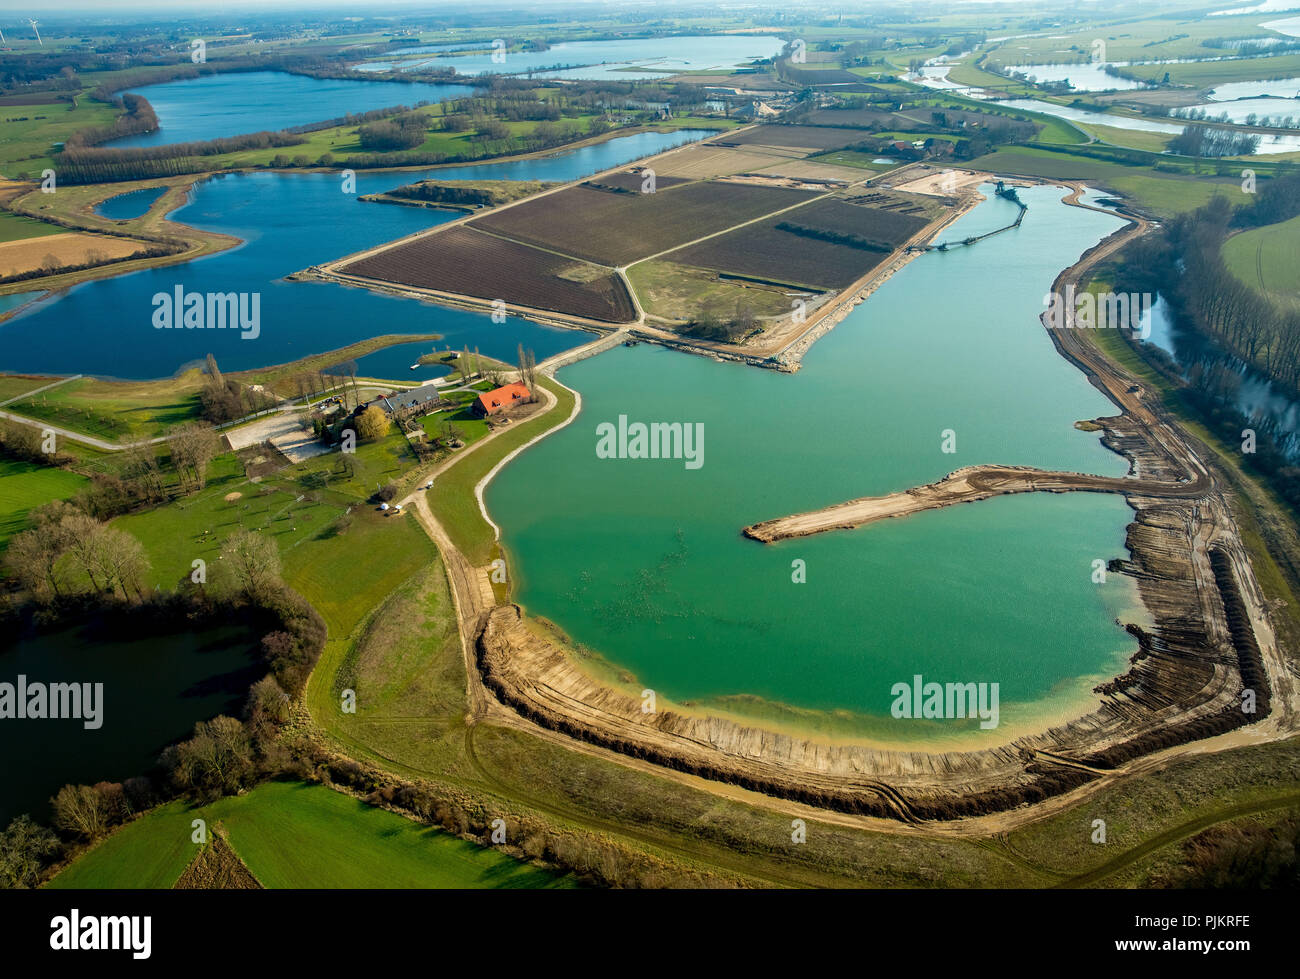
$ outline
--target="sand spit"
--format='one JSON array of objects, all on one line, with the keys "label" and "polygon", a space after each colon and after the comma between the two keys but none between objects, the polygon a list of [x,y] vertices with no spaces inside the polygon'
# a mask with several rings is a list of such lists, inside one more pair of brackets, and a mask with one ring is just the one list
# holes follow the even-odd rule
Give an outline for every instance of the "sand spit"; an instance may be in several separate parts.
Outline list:
[{"label": "sand spit", "polygon": [[[1035,492],[1060,492],[1081,491],[1174,496],[1181,498],[1198,498],[1205,495],[1209,480],[1202,477],[1183,483],[1163,483],[1152,480],[1106,477],[1077,473],[1044,471],[1028,467],[992,465],[975,465],[956,470],[939,481],[885,496],[862,498],[813,511],[762,522],[743,528],[744,536],[766,543],[807,536],[832,530],[853,529],[882,519],[905,516],[950,505],[980,501],[1001,495]],[[1117,422],[1121,419],[1100,419],[1098,423]]]}]

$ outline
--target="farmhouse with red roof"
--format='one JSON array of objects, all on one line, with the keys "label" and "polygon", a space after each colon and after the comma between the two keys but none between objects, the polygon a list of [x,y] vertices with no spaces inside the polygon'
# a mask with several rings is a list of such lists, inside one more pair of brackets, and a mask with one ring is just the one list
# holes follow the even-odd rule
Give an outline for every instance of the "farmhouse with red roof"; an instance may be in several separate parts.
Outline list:
[{"label": "farmhouse with red roof", "polygon": [[515,382],[479,395],[473,406],[473,413],[480,417],[496,414],[513,405],[522,403],[530,399],[530,393],[524,384]]}]

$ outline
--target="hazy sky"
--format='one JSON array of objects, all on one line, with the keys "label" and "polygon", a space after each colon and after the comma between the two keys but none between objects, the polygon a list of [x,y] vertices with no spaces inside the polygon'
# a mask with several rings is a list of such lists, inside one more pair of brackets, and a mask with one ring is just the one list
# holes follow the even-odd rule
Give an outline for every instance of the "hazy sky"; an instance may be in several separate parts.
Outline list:
[{"label": "hazy sky", "polygon": [[[408,11],[413,8],[422,13],[433,14],[449,10],[464,10],[476,7],[493,7],[510,6],[525,8],[534,4],[521,0],[461,0],[450,3],[432,3],[427,0],[269,0],[221,0],[217,5],[211,0],[66,0],[52,9],[49,0],[0,0],[0,25],[15,21],[22,22],[26,17],[45,18],[52,22],[65,20],[81,12],[92,13],[99,16],[119,14],[125,16],[141,13],[157,16],[160,11],[183,9],[191,13],[205,13],[218,17],[231,10],[248,9],[264,13],[285,9],[328,9],[337,12],[339,8],[350,8],[360,14],[372,15],[386,11]],[[574,5],[601,0],[571,0]]]},{"label": "hazy sky", "polygon": [[[207,12],[217,16],[230,9],[247,8],[267,12],[283,9],[333,9],[345,7],[370,15],[382,13],[384,9],[405,10],[416,8],[422,13],[435,14],[447,10],[461,10],[483,7],[511,6],[521,8],[542,4],[552,7],[566,4],[549,0],[457,0],[451,3],[432,3],[428,0],[268,0],[224,0],[214,5],[213,0],[66,0],[52,9],[49,0],[0,0],[0,13],[22,18],[31,17],[61,20],[80,11],[108,14],[146,12],[156,15],[160,10],[184,9],[197,12]],[[602,0],[570,0],[570,4],[598,3]],[[619,2],[619,7],[632,5]]]}]

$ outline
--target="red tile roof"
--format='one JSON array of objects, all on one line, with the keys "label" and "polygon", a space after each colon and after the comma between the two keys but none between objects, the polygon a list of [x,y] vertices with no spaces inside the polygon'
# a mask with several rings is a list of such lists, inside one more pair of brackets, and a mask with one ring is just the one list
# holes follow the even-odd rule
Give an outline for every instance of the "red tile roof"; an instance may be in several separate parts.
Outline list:
[{"label": "red tile roof", "polygon": [[504,408],[529,398],[530,394],[525,385],[515,382],[479,395],[477,402],[480,409],[486,414],[492,414]]}]

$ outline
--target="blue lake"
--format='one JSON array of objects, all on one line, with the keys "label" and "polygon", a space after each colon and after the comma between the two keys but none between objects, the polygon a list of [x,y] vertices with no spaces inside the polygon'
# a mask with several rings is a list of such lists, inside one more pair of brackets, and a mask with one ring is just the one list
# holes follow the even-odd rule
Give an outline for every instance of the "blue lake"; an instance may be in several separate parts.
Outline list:
[{"label": "blue lake", "polygon": [[18,293],[0,296],[0,317],[20,307],[39,296],[40,292],[28,292],[24,293]]},{"label": "blue lake", "polygon": [[[719,35],[566,42],[553,45],[546,51],[506,53],[503,61],[494,61],[491,53],[477,53],[418,60],[408,65],[396,64],[401,70],[452,69],[459,74],[470,75],[529,72],[556,78],[634,80],[661,77],[667,73],[729,69],[778,54],[784,43],[782,38],[772,35]],[[363,69],[379,70],[372,64],[358,66]]]},{"label": "blue lake", "polygon": [[101,216],[116,220],[128,220],[140,217],[165,193],[166,187],[145,188],[108,198],[94,208],[94,212]]},{"label": "blue lake", "polygon": [[[446,349],[448,345],[446,341],[436,341],[393,345],[355,359],[358,376],[423,383],[450,373],[450,367],[445,365],[424,365],[411,369],[421,355]],[[513,363],[515,358],[510,358]]]},{"label": "blue lake", "polygon": [[[197,261],[84,283],[52,301],[33,305],[0,326],[0,371],[62,374],[77,373],[131,379],[167,377],[212,352],[225,370],[241,370],[283,363],[384,333],[439,333],[441,346],[479,348],[483,354],[514,361],[519,342],[534,351],[539,361],[588,340],[582,331],[543,326],[512,315],[505,324],[493,324],[488,314],[443,308],[333,284],[285,282],[284,275],[455,219],[455,212],[360,202],[359,198],[423,178],[572,180],[708,135],[702,130],[669,133],[642,132],[542,158],[432,170],[356,174],[356,195],[343,194],[339,173],[261,173],[221,175],[197,185],[188,204],[171,213],[176,221],[240,237],[244,245]],[[179,285],[189,292],[260,293],[261,335],[248,341],[236,330],[156,330],[152,324],[154,294],[171,293]]]},{"label": "blue lake", "polygon": [[209,140],[263,131],[275,131],[376,109],[463,97],[472,91],[463,85],[368,80],[320,79],[280,72],[264,71],[211,75],[130,89],[148,99],[159,118],[161,130],[111,141],[113,147],[155,146],[173,143]]}]

